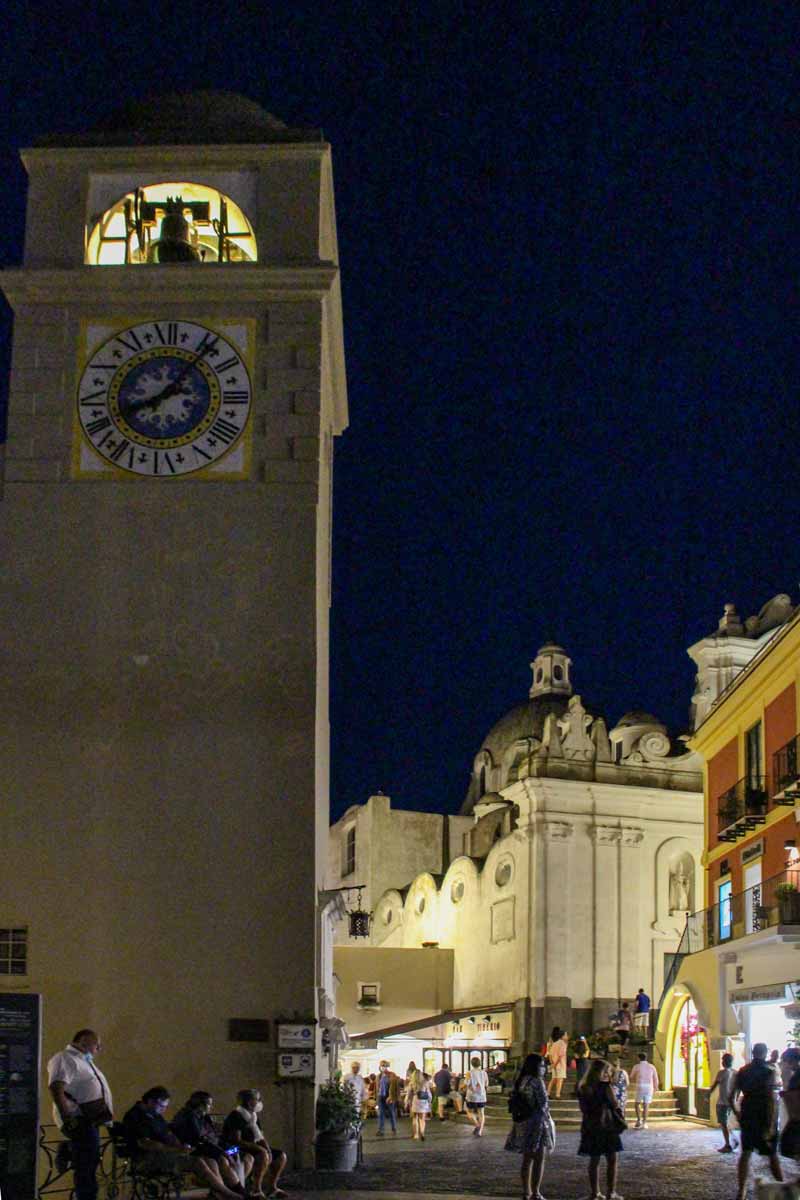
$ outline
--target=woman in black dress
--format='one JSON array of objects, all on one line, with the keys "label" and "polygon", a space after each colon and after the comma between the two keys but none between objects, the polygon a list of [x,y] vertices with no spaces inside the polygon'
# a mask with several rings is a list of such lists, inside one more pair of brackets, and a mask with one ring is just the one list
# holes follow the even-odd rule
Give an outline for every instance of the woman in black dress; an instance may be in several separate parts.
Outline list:
[{"label": "woman in black dress", "polygon": [[514,1123],[504,1148],[522,1154],[521,1176],[523,1188],[523,1200],[543,1200],[540,1190],[544,1169],[545,1154],[554,1148],[554,1128],[550,1115],[548,1099],[543,1080],[545,1063],[541,1055],[531,1054],[526,1057],[514,1083],[509,1101],[509,1107]]},{"label": "woman in black dress", "polygon": [[606,1158],[606,1200],[623,1200],[616,1191],[617,1171],[617,1155],[623,1148],[619,1133],[627,1127],[610,1084],[610,1064],[601,1059],[593,1059],[581,1082],[579,1090],[579,1101],[582,1115],[581,1136],[578,1153],[589,1157],[589,1179],[591,1200],[599,1200],[602,1194],[599,1189],[599,1170],[601,1156]]}]

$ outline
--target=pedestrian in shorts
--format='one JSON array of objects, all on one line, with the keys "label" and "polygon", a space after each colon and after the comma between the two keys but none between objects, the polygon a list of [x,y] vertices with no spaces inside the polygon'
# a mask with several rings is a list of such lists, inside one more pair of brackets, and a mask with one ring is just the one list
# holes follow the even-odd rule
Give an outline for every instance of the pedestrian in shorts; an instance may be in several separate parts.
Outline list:
[{"label": "pedestrian in shorts", "polygon": [[722,1057],[722,1066],[717,1074],[709,1092],[709,1102],[713,1092],[717,1088],[716,1117],[724,1138],[724,1145],[717,1150],[722,1153],[733,1153],[738,1147],[738,1141],[731,1135],[728,1125],[731,1113],[731,1092],[735,1073],[733,1069],[733,1054],[725,1053]]}]

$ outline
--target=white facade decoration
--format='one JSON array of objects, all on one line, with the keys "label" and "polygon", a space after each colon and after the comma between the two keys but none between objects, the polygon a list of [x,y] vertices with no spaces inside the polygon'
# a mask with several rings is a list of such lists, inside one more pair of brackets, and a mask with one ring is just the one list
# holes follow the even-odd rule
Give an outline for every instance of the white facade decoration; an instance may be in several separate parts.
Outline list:
[{"label": "white facade decoration", "polygon": [[[393,811],[388,797],[378,796],[351,810],[331,829],[331,886],[349,881],[335,878],[343,831],[355,818],[359,832],[357,881],[372,886],[365,903],[374,911],[371,944],[394,950],[432,945],[454,951],[454,1008],[485,1010],[494,1004],[514,1004],[515,1044],[531,1044],[556,1022],[581,1033],[606,1024],[611,1011],[642,987],[657,1001],[670,955],[676,951],[685,916],[676,903],[701,894],[703,829],[701,761],[670,739],[666,727],[647,713],[628,713],[608,734],[604,720],[570,690],[569,660],[562,648],[548,644],[536,655],[531,695],[493,727],[474,759],[469,791],[459,816]],[[348,941],[344,926],[337,939]]]}]

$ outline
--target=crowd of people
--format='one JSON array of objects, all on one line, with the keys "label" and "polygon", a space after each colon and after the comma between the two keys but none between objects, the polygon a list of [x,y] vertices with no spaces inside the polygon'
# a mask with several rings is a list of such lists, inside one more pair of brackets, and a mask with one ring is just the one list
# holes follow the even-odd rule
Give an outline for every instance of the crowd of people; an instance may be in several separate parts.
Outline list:
[{"label": "crowd of people", "polygon": [[378,1123],[377,1136],[384,1136],[387,1121],[393,1134],[397,1133],[397,1117],[404,1115],[411,1117],[412,1139],[424,1141],[427,1121],[436,1115],[439,1121],[446,1120],[450,1107],[456,1116],[464,1113],[472,1126],[474,1136],[483,1137],[489,1077],[478,1056],[473,1056],[463,1077],[444,1064],[432,1076],[420,1069],[411,1060],[403,1078],[392,1071],[388,1061],[381,1060],[378,1074],[362,1076],[360,1063],[354,1061],[343,1084],[351,1091],[363,1120],[377,1115]]},{"label": "crowd of people", "polygon": [[[774,1178],[784,1183],[779,1155],[800,1160],[800,1048],[790,1047],[780,1054],[761,1043],[753,1045],[751,1061],[735,1072],[732,1055],[726,1053],[710,1091],[717,1093],[716,1116],[725,1141],[719,1152],[732,1153],[740,1146],[730,1128],[732,1115],[736,1119],[741,1136],[737,1200],[746,1200],[750,1161],[754,1152],[767,1158]],[[628,1088],[635,1088],[636,1129],[646,1129],[648,1108],[659,1085],[657,1070],[641,1051],[629,1077],[618,1060],[591,1059],[576,1083],[581,1115],[581,1128],[578,1154],[588,1158],[589,1200],[623,1200],[617,1191],[618,1156],[623,1150],[621,1134],[629,1128],[625,1117]],[[524,1200],[544,1200],[540,1193],[547,1153],[555,1147],[555,1128],[548,1104],[553,1091],[544,1085],[549,1063],[564,1061],[560,1049],[552,1058],[550,1050],[566,1037],[556,1028],[548,1045],[547,1055],[533,1054],[526,1057],[514,1082],[508,1104],[513,1123],[505,1148],[522,1154],[521,1174]],[[601,1161],[605,1160],[605,1191],[600,1188]]]},{"label": "crowd of people", "polygon": [[[119,1130],[126,1152],[141,1174],[192,1175],[215,1196],[236,1200],[242,1197],[286,1197],[278,1182],[287,1162],[285,1152],[269,1145],[258,1120],[263,1107],[258,1089],[243,1089],[238,1093],[236,1105],[219,1128],[212,1118],[213,1099],[208,1091],[194,1090],[170,1123],[165,1116],[172,1099],[166,1087],[153,1085],[125,1113]],[[80,1029],[66,1048],[48,1062],[48,1084],[53,1099],[54,1117],[64,1136],[69,1161],[74,1174],[74,1200],[96,1200],[98,1193],[97,1170],[100,1158],[100,1127],[113,1121],[113,1101],[108,1081],[94,1061],[101,1048],[100,1037],[91,1029]]]}]

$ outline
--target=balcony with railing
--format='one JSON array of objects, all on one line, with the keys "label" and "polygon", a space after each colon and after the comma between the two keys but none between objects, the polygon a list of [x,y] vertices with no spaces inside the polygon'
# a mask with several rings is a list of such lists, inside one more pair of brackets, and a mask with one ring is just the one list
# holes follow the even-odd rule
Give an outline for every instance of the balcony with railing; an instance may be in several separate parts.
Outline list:
[{"label": "balcony with railing", "polygon": [[773,755],[773,770],[772,774],[773,784],[771,799],[773,803],[792,806],[800,799],[800,735],[793,738]]},{"label": "balcony with railing", "polygon": [[769,805],[769,799],[764,776],[749,776],[739,780],[718,798],[718,841],[735,841],[765,821]]},{"label": "balcony with railing", "polygon": [[800,862],[739,893],[729,896],[708,908],[689,914],[681,940],[663,988],[661,1004],[674,983],[682,961],[687,956],[712,947],[728,944],[740,938],[772,928],[792,927],[793,934],[800,934]]}]

